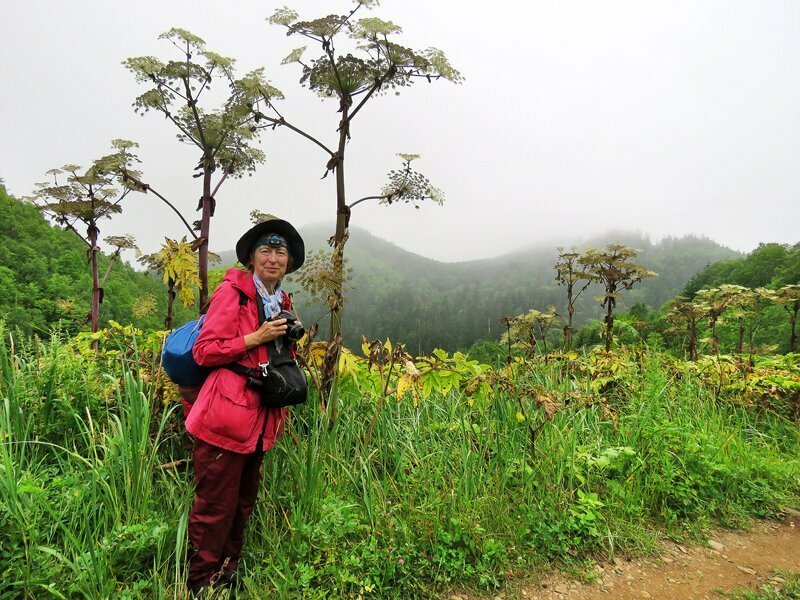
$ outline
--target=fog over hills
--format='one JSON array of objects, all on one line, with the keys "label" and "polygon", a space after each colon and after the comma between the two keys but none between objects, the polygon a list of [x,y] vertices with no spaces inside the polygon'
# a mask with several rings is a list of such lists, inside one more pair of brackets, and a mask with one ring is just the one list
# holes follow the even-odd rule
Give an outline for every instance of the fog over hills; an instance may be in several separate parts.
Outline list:
[{"label": "fog over hills", "polygon": [[[479,339],[496,339],[501,334],[499,320],[502,316],[519,314],[533,308],[542,309],[553,303],[561,313],[565,312],[564,288],[556,284],[554,268],[559,249],[549,243],[533,243],[527,248],[493,258],[460,262],[444,263],[406,251],[359,228],[351,228],[345,255],[353,273],[348,287],[344,321],[345,345],[358,348],[362,334],[369,339],[388,338],[406,343],[412,352],[426,352],[437,346],[449,350],[465,349]],[[565,239],[562,247],[576,246],[578,250],[619,242],[642,250],[637,262],[660,274],[625,294],[618,304],[622,312],[637,302],[643,302],[656,309],[679,293],[689,279],[709,263],[742,255],[704,237],[665,238],[654,244],[642,234],[618,231],[576,243]],[[287,290],[294,293],[300,315],[308,326],[317,319],[324,331],[327,326],[326,307],[312,305],[297,284],[288,277],[284,285]],[[325,249],[330,232],[329,226],[300,227],[308,251]],[[593,298],[600,290],[589,288],[577,306],[576,319],[578,325],[600,315],[599,308]],[[234,251],[220,252],[222,265],[230,265],[235,259]]]}]

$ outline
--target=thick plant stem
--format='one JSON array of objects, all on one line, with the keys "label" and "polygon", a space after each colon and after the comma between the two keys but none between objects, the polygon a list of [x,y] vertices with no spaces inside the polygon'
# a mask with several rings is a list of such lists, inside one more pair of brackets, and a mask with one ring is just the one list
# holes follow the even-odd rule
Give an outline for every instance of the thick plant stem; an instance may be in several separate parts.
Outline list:
[{"label": "thick plant stem", "polygon": [[564,333],[566,344],[566,349],[571,350],[572,343],[573,331],[572,325],[574,313],[574,306],[572,303],[571,293],[568,299],[568,320],[567,324],[564,329]]},{"label": "thick plant stem", "polygon": [[695,361],[698,359],[697,342],[697,332],[696,321],[692,320],[688,323],[689,337],[689,353],[690,361]]},{"label": "thick plant stem", "polygon": [[334,166],[336,178],[336,190],[337,206],[333,261],[335,285],[335,301],[332,307],[330,339],[333,340],[335,336],[341,332],[344,266],[343,267],[344,247],[347,237],[349,221],[349,209],[346,202],[345,176],[344,163],[346,146],[349,130],[349,120],[348,116],[349,102],[349,97],[341,101],[342,118],[339,127],[339,142],[337,152],[337,158]]},{"label": "thick plant stem", "polygon": [[92,279],[92,291],[91,314],[90,318],[91,324],[91,331],[94,333],[99,330],[99,309],[101,298],[101,289],[99,279],[99,270],[97,256],[98,252],[97,245],[97,239],[99,234],[99,230],[93,222],[89,226],[88,231],[88,235],[90,243],[90,247]]},{"label": "thick plant stem", "polygon": [[337,214],[337,227],[332,258],[332,263],[334,274],[335,287],[333,291],[332,308],[330,321],[331,329],[330,335],[332,339],[341,332],[341,326],[344,294],[343,296],[344,272],[344,249],[347,237],[347,230],[345,225],[346,219],[345,215]]},{"label": "thick plant stem", "polygon": [[164,322],[164,326],[166,330],[172,329],[174,305],[174,301],[176,296],[175,287],[175,281],[171,276],[168,280],[168,299],[166,316]]},{"label": "thick plant stem", "polygon": [[[330,397],[330,393],[338,370],[338,359],[341,346],[341,328],[343,304],[344,266],[344,249],[347,238],[349,219],[349,209],[346,202],[345,178],[344,163],[346,144],[349,134],[349,120],[348,113],[350,105],[350,97],[344,97],[340,103],[342,115],[339,127],[339,143],[336,157],[328,164],[335,170],[337,205],[336,229],[334,238],[333,265],[335,285],[331,302],[330,338],[329,342],[328,353],[332,355],[324,364],[326,370],[323,374],[323,394],[326,399]],[[336,416],[334,407],[329,415],[331,427],[335,424]]]},{"label": "thick plant stem", "polygon": [[614,320],[613,316],[612,311],[611,301],[609,300],[607,309],[607,313],[604,319],[606,325],[606,329],[605,350],[610,351],[612,343],[613,337],[613,326]]},{"label": "thick plant stem", "polygon": [[204,170],[201,225],[201,237],[203,241],[199,248],[198,267],[198,271],[200,282],[199,301],[198,310],[202,310],[205,305],[208,298],[208,240],[210,228],[210,220],[212,213],[211,180],[213,168],[213,159],[209,158],[204,158],[203,165]]}]

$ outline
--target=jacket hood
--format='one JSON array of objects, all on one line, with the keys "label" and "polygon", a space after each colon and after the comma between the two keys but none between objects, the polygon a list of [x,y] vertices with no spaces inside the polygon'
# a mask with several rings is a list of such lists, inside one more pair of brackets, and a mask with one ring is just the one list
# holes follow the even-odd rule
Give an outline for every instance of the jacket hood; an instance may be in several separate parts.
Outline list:
[{"label": "jacket hood", "polygon": [[236,268],[230,268],[225,274],[222,281],[231,283],[236,288],[240,290],[251,299],[255,299],[256,295],[256,291],[252,273]]}]

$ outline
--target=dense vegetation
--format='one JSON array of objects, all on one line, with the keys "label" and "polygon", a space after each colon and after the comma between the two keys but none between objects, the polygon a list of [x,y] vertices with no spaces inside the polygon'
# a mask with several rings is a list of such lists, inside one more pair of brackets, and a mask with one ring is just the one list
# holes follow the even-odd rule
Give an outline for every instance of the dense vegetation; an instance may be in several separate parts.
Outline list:
[{"label": "dense vegetation", "polygon": [[[736,295],[723,311],[715,327],[721,353],[785,353],[790,351],[792,303],[777,303],[771,293],[800,284],[800,243],[792,245],[771,243],[761,245],[746,256],[715,262],[699,272],[687,282],[680,295],[683,299],[696,301],[714,294],[714,290],[728,289]],[[659,344],[679,353],[686,351],[686,331],[670,324],[668,315],[673,302],[654,310],[644,304],[635,304],[622,319],[628,324],[627,331],[621,334],[621,342],[632,343],[647,341],[651,344]],[[712,351],[711,328],[706,314],[699,322],[698,333],[703,350]],[[583,328],[578,337],[581,344],[588,345],[598,343],[599,323]],[[742,293],[746,302],[741,306]]]},{"label": "dense vegetation", "polygon": [[[496,343],[504,331],[500,317],[524,313],[532,307],[555,306],[563,321],[566,312],[564,290],[554,278],[557,249],[539,248],[486,260],[444,264],[403,251],[360,230],[354,230],[350,250],[353,279],[350,285],[345,347],[357,347],[362,336],[403,341],[419,355],[439,347],[450,351],[470,349],[471,356],[490,363],[505,357],[506,350]],[[627,241],[643,249],[636,260],[660,275],[646,280],[621,296],[617,336],[621,343],[648,343],[682,353],[686,348],[685,334],[667,322],[665,303],[681,293],[691,300],[698,290],[726,284],[775,288],[800,281],[800,245],[763,244],[747,256],[734,257],[732,252],[702,238],[665,239],[655,245],[644,238],[627,235]],[[84,246],[71,234],[49,225],[32,206],[13,199],[0,188],[0,205],[6,217],[0,232],[0,281],[5,291],[0,306],[8,327],[46,335],[52,326],[72,334],[83,329],[90,306],[91,274]],[[117,321],[152,331],[162,328],[168,294],[153,274],[137,272],[119,259],[111,267],[104,289],[101,324]],[[790,324],[784,307],[761,301],[742,321],[725,317],[717,324],[720,352],[734,352],[744,329],[749,351],[787,352],[790,344]],[[589,347],[602,341],[601,311],[592,287],[576,303],[576,346]],[[295,293],[301,315],[308,325],[318,319],[325,330],[326,307],[310,304],[304,291],[290,279],[285,286]],[[311,249],[324,247],[324,231],[320,227],[303,230]],[[559,322],[549,330],[544,342],[553,348],[563,345]],[[174,323],[190,320],[192,311],[178,305]],[[702,344],[708,345],[708,323],[702,321],[698,334]],[[101,274],[107,271],[110,257],[101,254]],[[231,254],[222,252],[222,264],[233,263]],[[599,245],[601,239],[583,246]]]},{"label": "dense vegetation", "polygon": [[[404,251],[356,228],[351,230],[348,265],[353,269],[344,321],[345,347],[358,347],[362,334],[369,339],[387,338],[404,342],[417,353],[426,353],[437,347],[451,351],[467,349],[479,340],[497,340],[504,329],[499,323],[502,316],[519,314],[533,307],[556,306],[560,314],[565,314],[565,297],[555,278],[554,266],[558,252],[553,246],[539,246],[495,258],[457,263],[442,263]],[[656,309],[679,293],[691,277],[714,261],[737,256],[734,252],[707,239],[688,236],[680,239],[668,238],[655,243],[640,235],[617,233],[586,241],[582,246],[601,246],[611,241],[620,240],[641,250],[639,261],[660,275],[647,281],[620,302],[623,310],[640,301]],[[309,304],[301,289],[289,280],[287,288],[298,293],[301,315],[307,323],[325,314],[325,306]],[[576,316],[578,326],[601,316],[601,309],[588,293],[578,304]],[[301,231],[312,249],[324,247],[326,237],[322,228],[306,228]],[[230,255],[221,253],[223,265],[231,260]]]},{"label": "dense vegetation", "polygon": [[[759,359],[753,368],[723,358],[687,363],[656,351],[636,350],[557,355],[535,362],[520,360],[501,370],[440,352],[409,365],[400,348],[374,343],[364,348],[366,356],[342,355],[342,379],[333,400],[343,409],[332,423],[314,400],[295,410],[284,435],[265,461],[263,489],[249,530],[243,566],[245,597],[432,597],[455,585],[489,589],[503,586],[552,561],[579,567],[594,554],[649,552],[657,547],[660,531],[679,537],[701,535],[711,524],[742,525],[751,516],[778,516],[782,507],[800,503],[800,438],[796,423],[800,386],[799,355]],[[192,493],[178,406],[153,358],[161,339],[116,326],[99,334],[30,345],[0,333],[0,597],[115,598],[182,597],[186,546],[186,516]],[[99,355],[89,349],[92,339],[100,340]]]},{"label": "dense vegetation", "polygon": [[[349,249],[349,264],[353,269],[345,327],[345,347],[359,346],[361,337],[403,340],[420,355],[438,347],[451,351],[467,349],[478,340],[497,340],[501,333],[500,317],[524,312],[533,306],[557,305],[563,314],[564,297],[554,278],[555,248],[533,247],[527,252],[462,263],[441,263],[402,250],[361,230],[353,229]],[[33,206],[17,201],[0,188],[0,206],[7,217],[0,229],[0,282],[6,292],[0,300],[0,308],[9,327],[46,335],[53,325],[72,333],[79,331],[90,306],[91,276],[84,245],[74,236],[48,224]],[[699,238],[665,239],[655,245],[644,237],[619,234],[606,239],[622,239],[643,250],[639,259],[660,276],[645,282],[621,303],[623,307],[641,302],[655,309],[680,292],[690,278],[712,261],[736,254],[708,240]],[[167,296],[163,285],[150,274],[137,272],[120,260],[110,270],[101,307],[101,325],[106,326],[111,320],[153,331],[163,327]],[[289,279],[287,289],[296,292],[301,315],[308,324],[318,319],[324,329],[326,307],[310,304],[300,286]],[[601,314],[596,303],[588,295],[577,308],[578,325]],[[303,229],[310,249],[324,247],[325,231],[320,227]],[[191,311],[179,307],[175,322],[180,324],[191,318]],[[222,252],[222,265],[232,265],[235,260],[232,253]],[[108,256],[101,256],[101,274],[108,268]],[[598,239],[588,245],[600,245],[606,241]]]},{"label": "dense vegetation", "polygon": [[[410,166],[416,155],[406,155],[378,196],[346,197],[344,167],[353,118],[373,95],[407,86],[418,79],[462,79],[438,49],[416,52],[386,39],[401,31],[395,24],[372,18],[350,23],[355,12],[377,2],[360,0],[348,15],[301,21],[291,9],[279,9],[269,21],[320,45],[322,55],[303,63],[298,49],[284,61],[301,65],[301,82],[324,99],[338,99],[331,127],[339,141],[329,147],[285,119],[273,103],[284,96],[256,70],[236,79],[233,59],[206,50],[202,39],[180,28],[161,35],[178,50],[177,62],[143,55],[124,62],[146,89],[133,103],[138,112],[157,111],[180,130],[178,140],[196,145],[202,210],[197,231],[181,216],[193,240],[171,240],[142,262],[167,280],[169,294],[157,277],[99,252],[99,220],[119,211],[121,197],[133,190],[162,197],[135,169],[134,142],[114,140],[118,153],[98,160],[85,172],[70,166],[48,173],[72,176],[38,187],[36,205],[67,229],[87,228],[84,242],[44,221],[35,206],[16,201],[0,186],[0,431],[0,598],[186,598],[187,514],[192,495],[190,441],[184,431],[177,391],[158,363],[176,292],[204,301],[220,274],[207,272],[214,196],[225,179],[254,171],[265,155],[253,144],[260,130],[291,129],[324,150],[320,164],[336,181],[336,230],[332,252],[317,254],[326,305],[314,304],[297,279],[287,279],[307,327],[331,313],[328,344],[305,339],[299,355],[315,389],[309,402],[292,410],[283,436],[264,462],[261,496],[250,524],[241,569],[245,597],[432,597],[456,586],[493,591],[544,565],[586,566],[595,556],[656,551],[660,536],[699,537],[712,525],[740,526],[753,517],[780,517],[783,508],[800,506],[800,355],[794,353],[797,306],[790,327],[771,293],[800,279],[800,248],[767,243],[745,258],[704,238],[688,237],[652,243],[642,236],[619,233],[580,243],[596,288],[576,301],[577,317],[561,330],[565,293],[553,270],[561,250],[541,245],[490,260],[443,264],[398,250],[349,226],[352,208],[366,200],[392,203],[442,200],[442,193]],[[216,78],[231,92],[224,104],[209,108],[205,92]],[[307,230],[308,247],[322,249],[328,232]],[[344,321],[345,347],[337,334],[344,293],[351,299]],[[354,275],[349,290],[343,290],[344,244]],[[356,40],[351,52],[339,55],[346,32]],[[690,307],[678,312],[675,297],[683,290]],[[176,324],[195,313],[177,306]]]},{"label": "dense vegetation", "polygon": [[[800,361],[797,354],[769,355],[764,351],[786,350],[788,322],[782,308],[765,304],[747,317],[722,318],[715,325],[719,355],[701,340],[701,357],[684,362],[685,332],[671,328],[666,313],[649,307],[682,291],[696,299],[729,282],[772,287],[798,282],[798,246],[764,245],[747,256],[712,264],[687,281],[686,273],[715,252],[731,254],[706,240],[633,241],[647,249],[636,260],[662,273],[619,297],[630,309],[616,319],[613,353],[590,349],[601,342],[600,312],[590,295],[578,309],[585,325],[574,338],[577,351],[562,352],[559,326],[527,349],[515,346],[508,366],[505,345],[498,344],[500,315],[529,310],[533,299],[562,305],[564,291],[552,276],[555,250],[447,266],[400,251],[386,252],[386,244],[358,231],[350,250],[355,271],[348,330],[405,335],[414,357],[401,345],[350,342],[362,355],[342,350],[339,382],[325,411],[314,399],[294,412],[285,434],[265,464],[262,494],[249,533],[244,566],[245,597],[433,596],[453,586],[498,589],[544,564],[582,565],[595,553],[651,551],[661,535],[696,536],[713,524],[740,525],[752,516],[779,516],[782,507],[800,504]],[[107,280],[101,320],[109,326],[96,334],[82,332],[91,287],[85,249],[76,238],[47,224],[34,208],[1,194],[6,216],[0,249],[0,276],[5,287],[0,338],[0,597],[121,598],[183,597],[187,514],[192,493],[187,444],[176,392],[157,365],[166,292],[161,282],[118,261]],[[420,351],[443,340],[455,349],[484,336],[469,354]],[[318,369],[325,343],[307,345],[304,360]],[[747,330],[747,357],[735,349]]]},{"label": "dense vegetation", "polygon": [[684,287],[684,295],[692,298],[700,289],[720,286],[724,284],[735,284],[751,288],[764,287],[777,288],[786,285],[800,283],[800,243],[789,245],[774,243],[762,244],[746,256],[717,261],[709,265],[690,279]]},{"label": "dense vegetation", "polygon": [[[86,246],[77,237],[46,222],[35,207],[10,197],[0,185],[0,212],[3,216],[0,235],[0,310],[9,328],[47,336],[53,327],[75,334],[83,328],[90,310],[92,282]],[[113,264],[104,287],[104,301],[101,305],[101,325],[107,326],[110,321],[129,323],[150,330],[162,329],[167,298],[165,289],[161,282],[146,273],[137,272],[120,259]],[[103,276],[109,268],[109,256],[100,255],[100,271]],[[180,317],[187,321],[190,313],[183,309]]]},{"label": "dense vegetation", "polygon": [[[694,359],[701,353],[746,355],[797,352],[800,309],[800,243],[793,245],[772,243],[763,244],[746,256],[717,262],[707,266],[688,281],[681,292],[656,310],[640,299],[631,305],[631,300],[641,296],[640,290],[621,287],[613,294],[615,302],[625,301],[630,308],[615,315],[613,337],[618,343],[645,345],[660,348]],[[610,338],[603,319],[593,317],[572,336],[574,345],[567,339],[568,321],[563,312],[556,313],[554,305],[545,310],[534,309],[502,321],[513,325],[502,339],[514,339],[511,351],[520,350],[532,354],[552,348],[577,347],[590,348],[604,342],[608,350]],[[490,361],[502,358],[509,352],[496,342],[485,340],[473,345],[469,350],[472,357]],[[577,278],[578,290],[586,283],[587,296],[599,302],[609,295],[597,281],[579,271],[570,277]],[[592,256],[595,250],[560,255],[559,260],[571,255],[573,261]],[[591,308],[579,304],[581,316],[593,315]],[[644,288],[653,279],[646,279],[635,285]],[[633,253],[637,264],[645,263]],[[565,287],[561,294],[568,297],[569,290]]]}]

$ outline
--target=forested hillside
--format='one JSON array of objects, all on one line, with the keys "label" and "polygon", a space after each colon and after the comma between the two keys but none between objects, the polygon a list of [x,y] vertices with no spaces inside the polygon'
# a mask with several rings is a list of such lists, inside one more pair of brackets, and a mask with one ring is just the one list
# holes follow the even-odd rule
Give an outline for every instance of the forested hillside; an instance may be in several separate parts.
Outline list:
[{"label": "forested hillside", "polygon": [[[558,252],[555,247],[540,245],[496,258],[446,264],[408,252],[359,229],[352,230],[347,259],[353,271],[345,320],[345,345],[357,348],[362,334],[371,339],[385,337],[405,342],[413,352],[424,353],[437,346],[449,350],[466,349],[479,339],[497,339],[501,332],[499,318],[554,304],[562,312],[565,294],[555,281],[553,267]],[[14,199],[0,187],[0,206],[5,217],[0,230],[0,284],[5,293],[0,298],[0,308],[10,326],[29,332],[45,333],[54,325],[73,333],[81,328],[89,309],[91,282],[84,244],[69,232],[48,224],[34,207]],[[701,286],[717,278],[755,267],[741,265],[742,257],[710,240],[696,237],[668,238],[654,244],[642,235],[618,233],[580,243],[579,248],[619,241],[641,249],[640,262],[660,274],[629,293],[620,303],[622,311],[640,301],[656,309],[688,286]],[[161,328],[166,304],[166,290],[152,274],[138,272],[123,262],[116,261],[105,284],[100,322],[116,321],[150,329]],[[298,285],[289,279],[285,287],[296,294],[300,313],[307,325],[318,319],[324,330],[327,323],[324,306],[311,305]],[[590,288],[577,307],[576,320],[579,325],[600,314]],[[309,250],[326,248],[327,228],[319,226],[302,229]],[[758,257],[787,251],[769,244],[759,251]],[[178,308],[177,324],[191,318],[193,310]],[[222,264],[233,264],[232,252],[222,252]],[[103,255],[100,273],[105,273],[109,259]],[[758,267],[757,272],[762,276],[768,269]],[[798,263],[788,260],[787,269]]]},{"label": "forested hillside", "polygon": [[[35,207],[13,198],[0,185],[0,212],[3,216],[0,227],[0,313],[10,329],[18,328],[24,332],[47,335],[53,326],[72,334],[82,329],[90,309],[91,277],[86,245],[73,234],[48,223]],[[166,306],[166,290],[160,282],[149,274],[136,271],[118,259],[113,265],[104,287],[104,300],[101,306],[101,326],[105,326],[109,320],[153,330],[162,327]],[[110,257],[102,255],[100,265],[101,277],[107,272]],[[178,319],[188,320],[191,311],[179,309]]]},{"label": "forested hillside", "polygon": [[735,284],[751,288],[764,287],[776,288],[787,285],[800,283],[800,242],[792,246],[775,243],[762,244],[747,256],[720,261],[710,265],[689,280],[684,288],[684,294],[692,298],[699,289],[714,287],[724,284]]},{"label": "forested hillside", "polygon": [[[726,285],[742,286],[750,290],[765,288],[773,291],[783,287],[800,284],[800,242],[793,245],[773,243],[762,244],[746,256],[724,260],[711,264],[689,280],[683,290],[682,295],[689,299],[694,299],[700,290],[718,289]],[[747,331],[750,346],[763,352],[785,353],[790,351],[792,302],[788,301],[782,304],[767,300],[757,294],[749,304],[743,323]],[[728,350],[735,347],[740,323],[737,318],[727,316],[721,321],[718,329],[721,346]]]},{"label": "forested hillside", "polygon": [[[466,349],[479,339],[497,339],[501,334],[499,318],[554,304],[562,314],[565,309],[564,289],[557,284],[554,270],[558,249],[549,245],[533,245],[528,249],[490,259],[453,263],[442,263],[403,250],[358,229],[352,229],[347,253],[353,273],[345,316],[345,346],[357,347],[363,334],[369,339],[388,338],[406,343],[412,352],[423,353],[437,347],[449,350]],[[655,244],[642,235],[614,231],[603,237],[575,243],[580,249],[618,241],[643,250],[636,260],[660,276],[646,280],[618,303],[623,311],[639,301],[656,309],[675,296],[697,272],[717,261],[738,256],[735,252],[708,239],[691,236],[665,239]],[[578,325],[600,315],[600,308],[592,297],[598,293],[590,287],[577,304],[576,321]],[[301,315],[308,324],[325,313],[325,307],[309,305],[303,293],[289,280],[286,288],[296,292]],[[301,229],[310,248],[324,248],[328,230],[322,227]],[[231,255],[223,254],[223,263],[230,261]],[[572,246],[568,239],[563,246]]]}]

